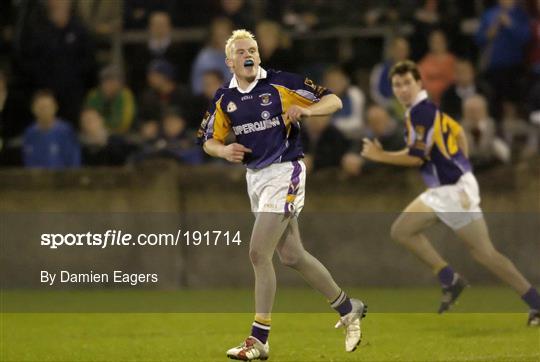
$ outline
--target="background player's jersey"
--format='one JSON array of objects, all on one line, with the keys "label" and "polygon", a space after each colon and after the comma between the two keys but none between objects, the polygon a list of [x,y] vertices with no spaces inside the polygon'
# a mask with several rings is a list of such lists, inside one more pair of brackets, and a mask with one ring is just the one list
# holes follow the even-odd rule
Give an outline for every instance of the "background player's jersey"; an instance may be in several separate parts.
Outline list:
[{"label": "background player's jersey", "polygon": [[463,131],[461,126],[449,116],[439,111],[434,103],[428,100],[426,92],[422,91],[414,105],[408,111],[406,115],[407,137],[407,143],[410,155],[420,157],[426,162],[420,167],[423,178],[428,187],[434,187],[456,183],[461,176],[472,169],[469,161],[459,147],[457,140],[458,134]]},{"label": "background player's jersey", "polygon": [[296,160],[303,157],[302,147],[300,137],[300,124],[291,123],[289,119],[285,119],[285,113],[290,106],[295,105],[306,107],[318,102],[322,96],[332,93],[326,89],[313,83],[310,79],[291,73],[270,70],[267,72],[259,66],[256,86],[244,93],[237,86],[234,76],[228,87],[218,89],[209,110],[202,121],[198,136],[203,144],[207,139],[215,139],[223,143],[230,131],[234,132],[237,142],[251,149],[253,153],[247,153],[244,162],[250,169],[261,169],[271,164]]}]

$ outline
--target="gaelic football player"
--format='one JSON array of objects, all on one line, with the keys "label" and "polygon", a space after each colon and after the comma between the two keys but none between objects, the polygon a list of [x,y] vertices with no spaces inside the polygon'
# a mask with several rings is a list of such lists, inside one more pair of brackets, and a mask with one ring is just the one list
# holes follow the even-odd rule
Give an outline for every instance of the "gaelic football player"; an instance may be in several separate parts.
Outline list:
[{"label": "gaelic football player", "polygon": [[[366,311],[366,305],[359,300],[349,298],[335,282],[326,268],[314,257],[304,249],[300,237],[297,218],[304,204],[306,173],[299,131],[299,121],[304,118],[331,114],[342,107],[341,100],[326,89],[316,85],[310,79],[290,73],[263,69],[256,40],[252,34],[245,30],[235,30],[225,45],[226,63],[234,74],[230,83],[217,91],[210,108],[203,120],[199,133],[204,149],[209,155],[222,158],[234,163],[244,163],[247,168],[247,187],[252,210],[256,217],[251,237],[249,254],[255,277],[255,316],[250,335],[242,344],[227,351],[228,358],[244,360],[267,359],[269,354],[268,338],[271,326],[271,314],[276,288],[276,278],[271,258],[276,250],[282,263],[298,271],[309,284],[324,295],[332,306],[341,316],[336,327],[343,326],[346,330],[345,351],[354,351],[361,340],[360,321]],[[235,134],[236,142],[227,145],[224,140],[231,131]]]},{"label": "gaelic football player", "polygon": [[514,289],[530,308],[527,325],[538,325],[540,321],[540,297],[537,291],[522,275],[510,260],[495,249],[490,239],[480,206],[479,188],[468,159],[467,141],[460,125],[447,115],[441,112],[428,98],[426,91],[422,89],[420,73],[415,63],[410,61],[404,61],[396,64],[391,70],[389,75],[394,93],[401,104],[406,108],[407,146],[403,151],[389,152],[383,150],[378,142],[364,139],[363,156],[373,161],[402,166],[419,167],[428,189],[408,205],[391,227],[391,237],[405,246],[436,273],[442,286],[442,299],[438,312],[443,313],[452,305],[468,283],[440,256],[423,233],[425,229],[439,220],[449,226],[465,244],[476,261],[485,267]]}]

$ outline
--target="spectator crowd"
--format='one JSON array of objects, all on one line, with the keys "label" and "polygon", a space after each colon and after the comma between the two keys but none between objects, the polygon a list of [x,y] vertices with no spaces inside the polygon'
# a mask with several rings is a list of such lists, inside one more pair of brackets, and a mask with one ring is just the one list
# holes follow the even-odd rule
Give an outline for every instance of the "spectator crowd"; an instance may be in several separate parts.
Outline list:
[{"label": "spectator crowd", "polygon": [[[462,125],[469,141],[470,157],[476,169],[481,170],[501,164],[525,161],[540,153],[540,0],[479,1],[482,6],[470,6],[470,2],[425,0],[407,1],[364,1],[360,2],[328,1],[203,0],[195,2],[174,0],[110,0],[44,0],[29,3],[8,0],[1,5],[0,63],[1,161],[2,165],[58,169],[86,166],[120,166],[157,158],[169,158],[186,165],[220,162],[207,158],[195,139],[195,131],[216,90],[232,78],[225,63],[224,44],[234,28],[246,28],[256,34],[263,67],[305,74],[336,94],[343,100],[343,108],[332,116],[309,119],[301,127],[308,171],[337,168],[346,176],[356,176],[379,167],[361,158],[362,137],[376,138],[388,150],[399,150],[405,146],[403,120],[404,111],[394,98],[388,75],[392,66],[401,60],[412,59],[418,62],[423,84],[431,99]],[[347,26],[382,30],[377,41],[360,37],[345,57],[323,38],[315,38],[325,30]],[[193,28],[206,30],[206,41],[180,40],[178,35]],[[143,34],[139,41],[122,41],[125,34]],[[408,24],[412,30],[403,33],[403,24]]]}]

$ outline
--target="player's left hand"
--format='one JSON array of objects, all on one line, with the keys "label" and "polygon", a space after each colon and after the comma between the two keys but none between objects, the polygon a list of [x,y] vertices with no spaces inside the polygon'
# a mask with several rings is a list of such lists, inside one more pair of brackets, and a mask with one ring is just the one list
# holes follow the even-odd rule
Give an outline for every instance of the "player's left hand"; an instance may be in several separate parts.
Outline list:
[{"label": "player's left hand", "polygon": [[310,117],[312,114],[311,110],[307,108],[302,107],[295,105],[293,105],[286,110],[285,116],[289,118],[290,121],[294,123],[297,122],[303,118],[301,117]]},{"label": "player's left hand", "polygon": [[379,141],[376,139],[373,141],[367,138],[363,138],[363,147],[361,155],[365,158],[375,161],[378,161],[383,151],[382,147]]}]

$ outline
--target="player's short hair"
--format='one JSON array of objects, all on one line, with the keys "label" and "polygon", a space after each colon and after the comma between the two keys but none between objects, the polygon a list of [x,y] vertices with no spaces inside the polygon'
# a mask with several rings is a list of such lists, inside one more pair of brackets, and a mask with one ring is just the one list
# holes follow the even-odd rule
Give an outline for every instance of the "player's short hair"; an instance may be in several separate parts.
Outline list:
[{"label": "player's short hair", "polygon": [[389,81],[396,75],[402,76],[408,74],[406,73],[410,73],[416,81],[420,81],[421,77],[420,72],[415,62],[408,60],[404,60],[406,61],[401,61],[395,64],[391,69],[389,73]]},{"label": "player's short hair", "polygon": [[232,54],[234,41],[242,39],[251,39],[255,41],[256,41],[255,37],[250,31],[243,29],[237,29],[232,32],[232,34],[227,41],[225,47],[225,53],[227,58],[230,59],[232,58]]}]

